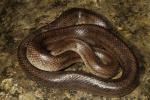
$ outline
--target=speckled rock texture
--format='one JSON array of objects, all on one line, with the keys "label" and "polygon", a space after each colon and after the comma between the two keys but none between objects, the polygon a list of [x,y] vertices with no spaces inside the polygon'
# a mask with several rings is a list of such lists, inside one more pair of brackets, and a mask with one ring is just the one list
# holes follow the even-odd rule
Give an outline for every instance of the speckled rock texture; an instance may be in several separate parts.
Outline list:
[{"label": "speckled rock texture", "polygon": [[[150,76],[149,78],[150,72],[150,0],[0,0],[0,100],[150,100]],[[49,23],[62,13],[60,12],[73,7],[77,7],[86,8],[102,14],[107,17],[124,41],[130,46],[137,56],[139,60],[140,66],[140,83],[138,87],[130,94],[124,97],[118,98],[111,98],[94,95],[88,93],[75,90],[67,90],[53,89],[44,87],[29,79],[26,76],[24,72],[19,65],[17,59],[17,48],[22,39],[29,34],[34,30],[40,27]],[[77,64],[72,66],[76,67],[83,66],[83,64]]]}]

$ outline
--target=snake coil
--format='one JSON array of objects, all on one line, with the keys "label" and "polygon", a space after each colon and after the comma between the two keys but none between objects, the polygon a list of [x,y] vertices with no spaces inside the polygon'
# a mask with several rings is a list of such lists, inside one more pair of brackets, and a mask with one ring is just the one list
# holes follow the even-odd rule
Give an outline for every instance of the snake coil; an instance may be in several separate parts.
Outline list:
[{"label": "snake coil", "polygon": [[[133,91],[137,84],[137,79],[138,65],[136,59],[131,51],[124,42],[119,39],[116,35],[112,34],[109,29],[109,25],[105,19],[100,15],[88,10],[80,8],[73,8],[64,12],[57,18],[54,21],[31,34],[30,34],[23,40],[19,46],[18,51],[18,59],[20,64],[30,78],[47,86],[54,88],[78,89],[91,92],[98,95],[107,96],[123,96],[128,94]],[[83,62],[86,67],[90,69],[90,72],[78,71],[61,71],[76,62]],[[119,78],[114,78],[119,72],[119,68],[123,72]]]}]

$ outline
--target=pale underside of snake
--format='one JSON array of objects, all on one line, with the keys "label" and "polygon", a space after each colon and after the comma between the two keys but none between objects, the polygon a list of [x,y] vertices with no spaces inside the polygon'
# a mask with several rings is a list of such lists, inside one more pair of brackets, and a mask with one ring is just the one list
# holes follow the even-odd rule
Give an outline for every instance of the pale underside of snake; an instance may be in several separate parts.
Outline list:
[{"label": "pale underside of snake", "polygon": [[[85,9],[79,8],[73,8],[64,12],[57,18],[54,21],[31,34],[22,41],[18,49],[18,56],[19,62],[27,74],[30,78],[45,85],[49,87],[56,88],[74,89],[78,89],[94,93],[99,95],[106,96],[123,96],[130,93],[137,86],[138,80],[137,76],[138,72],[138,65],[136,60],[133,54],[126,44],[117,37],[112,33],[111,33],[109,29],[109,25],[102,16],[91,11]],[[85,64],[85,66],[91,70],[90,72],[80,71],[64,71],[62,70],[77,62],[81,62]],[[123,74],[118,78],[114,78],[118,73],[120,68]]]}]

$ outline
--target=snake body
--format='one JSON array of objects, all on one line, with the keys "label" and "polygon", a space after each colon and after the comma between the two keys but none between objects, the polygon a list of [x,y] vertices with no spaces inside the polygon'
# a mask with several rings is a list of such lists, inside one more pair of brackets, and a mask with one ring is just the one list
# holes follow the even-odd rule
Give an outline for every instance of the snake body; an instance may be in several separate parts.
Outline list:
[{"label": "snake body", "polygon": [[[109,29],[109,25],[102,16],[91,11],[85,9],[79,8],[73,8],[68,10],[63,13],[51,23],[45,26],[31,34],[24,39],[19,46],[18,51],[18,56],[19,62],[22,67],[30,78],[49,87],[55,88],[76,89],[92,92],[92,93],[104,96],[123,96],[130,93],[136,87],[138,82],[137,78],[138,70],[138,65],[136,59],[131,51],[126,44],[122,41],[115,35],[111,33]],[[77,71],[61,71],[76,62],[83,62],[86,66],[92,70],[91,72]],[[114,78],[118,72],[119,66],[122,71],[122,75],[118,78]]]}]

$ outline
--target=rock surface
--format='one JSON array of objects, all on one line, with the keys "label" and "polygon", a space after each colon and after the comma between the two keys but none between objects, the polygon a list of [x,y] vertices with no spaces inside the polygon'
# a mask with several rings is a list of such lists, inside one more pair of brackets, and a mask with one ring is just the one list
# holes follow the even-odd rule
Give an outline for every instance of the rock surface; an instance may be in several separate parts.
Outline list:
[{"label": "rock surface", "polygon": [[[149,78],[150,70],[150,0],[131,0],[127,1],[123,0],[1,0],[0,3],[0,100],[121,100],[146,100],[150,99],[150,76]],[[37,29],[42,26],[50,22],[56,18],[63,11],[73,7],[80,7],[90,9],[98,13],[102,14],[110,20],[110,21],[126,42],[130,45],[134,52],[138,55],[141,69],[140,72],[140,85],[130,94],[124,97],[118,98],[110,98],[94,95],[84,92],[72,90],[48,89],[44,87],[38,85],[34,82],[28,79],[21,68],[18,63],[16,54],[17,52],[17,48],[21,40],[26,36],[33,30]],[[76,66],[82,66],[82,64],[77,64]]]}]

